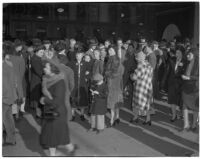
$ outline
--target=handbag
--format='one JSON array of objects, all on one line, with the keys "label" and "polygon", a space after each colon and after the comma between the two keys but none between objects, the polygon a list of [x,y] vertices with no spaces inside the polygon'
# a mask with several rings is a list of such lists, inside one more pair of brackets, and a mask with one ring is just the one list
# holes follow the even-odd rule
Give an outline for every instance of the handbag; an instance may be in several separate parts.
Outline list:
[{"label": "handbag", "polygon": [[59,118],[59,113],[57,111],[53,110],[49,110],[45,112],[44,111],[43,117],[44,119],[53,120],[57,118],[58,116]]}]

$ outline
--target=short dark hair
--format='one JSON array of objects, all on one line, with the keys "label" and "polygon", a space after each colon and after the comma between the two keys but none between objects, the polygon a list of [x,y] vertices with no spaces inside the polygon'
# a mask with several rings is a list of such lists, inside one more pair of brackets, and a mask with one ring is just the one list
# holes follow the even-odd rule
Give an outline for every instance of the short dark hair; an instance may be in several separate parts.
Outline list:
[{"label": "short dark hair", "polygon": [[59,68],[54,64],[51,62],[47,60],[43,60],[42,63],[44,68],[45,66],[48,62],[51,68],[51,72],[57,74],[61,73],[60,72]]},{"label": "short dark hair", "polygon": [[45,50],[45,46],[43,45],[39,45],[35,47],[34,51],[37,52],[40,50]]}]

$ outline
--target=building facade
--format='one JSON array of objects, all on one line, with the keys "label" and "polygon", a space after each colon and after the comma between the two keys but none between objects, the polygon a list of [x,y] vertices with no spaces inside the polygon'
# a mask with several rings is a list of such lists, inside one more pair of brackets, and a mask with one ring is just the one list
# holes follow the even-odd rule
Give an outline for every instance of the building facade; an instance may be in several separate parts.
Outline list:
[{"label": "building facade", "polygon": [[198,16],[197,12],[199,4],[197,3],[148,3],[120,3],[116,2],[108,3],[103,2],[99,3],[83,3],[77,2],[75,3],[40,3],[42,4],[34,3],[5,3],[3,9],[3,31],[4,37],[21,38],[32,38],[36,37],[44,39],[44,38],[55,39],[62,39],[66,37],[75,37],[79,39],[83,38],[86,36],[95,36],[99,39],[105,39],[111,36],[119,36],[125,39],[131,38],[135,39],[136,37],[143,36],[147,37],[147,39],[161,39],[165,28],[170,24],[175,24],[179,29],[182,36],[187,37],[194,37],[194,30],[198,30],[198,19],[197,21]]}]

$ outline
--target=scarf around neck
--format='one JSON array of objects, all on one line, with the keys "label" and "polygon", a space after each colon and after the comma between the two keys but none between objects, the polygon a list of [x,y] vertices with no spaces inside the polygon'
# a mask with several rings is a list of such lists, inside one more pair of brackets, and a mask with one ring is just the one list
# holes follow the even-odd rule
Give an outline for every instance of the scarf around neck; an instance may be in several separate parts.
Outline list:
[{"label": "scarf around neck", "polygon": [[50,87],[59,81],[63,79],[64,79],[64,73],[60,72],[62,73],[57,74],[59,75],[50,76],[52,77],[48,76],[44,76],[43,78],[42,87],[42,91],[44,95],[51,99],[52,99],[52,97],[49,91],[48,90]]}]

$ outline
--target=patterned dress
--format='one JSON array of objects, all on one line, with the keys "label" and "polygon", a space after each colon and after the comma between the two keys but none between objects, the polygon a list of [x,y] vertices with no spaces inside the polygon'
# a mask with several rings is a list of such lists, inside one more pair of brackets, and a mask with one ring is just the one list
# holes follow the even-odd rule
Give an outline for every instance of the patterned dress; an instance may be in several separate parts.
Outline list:
[{"label": "patterned dress", "polygon": [[138,109],[142,111],[144,110],[148,110],[150,109],[150,105],[152,101],[152,85],[153,69],[149,63],[147,62],[143,62],[145,63],[139,63],[134,73],[132,75],[131,73],[131,78],[134,82],[133,97],[132,104],[133,108],[134,108]]}]

